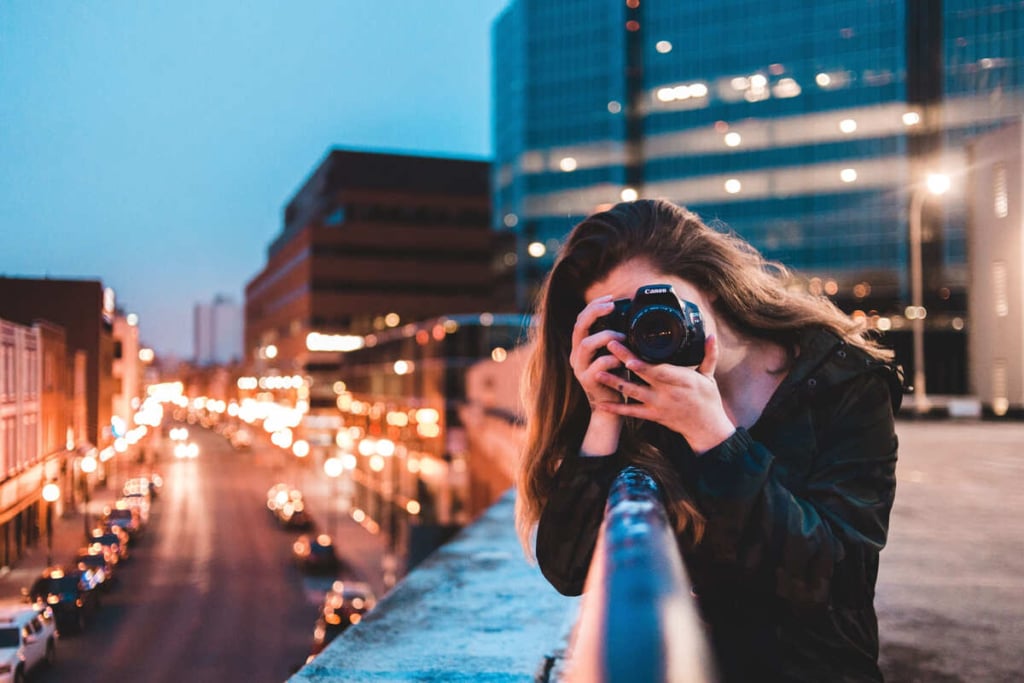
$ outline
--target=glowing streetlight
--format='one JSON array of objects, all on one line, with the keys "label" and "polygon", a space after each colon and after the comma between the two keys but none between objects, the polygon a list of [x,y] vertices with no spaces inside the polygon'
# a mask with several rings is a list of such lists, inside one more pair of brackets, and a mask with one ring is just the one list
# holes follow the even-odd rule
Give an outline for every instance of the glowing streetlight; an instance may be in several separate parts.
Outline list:
[{"label": "glowing streetlight", "polygon": [[909,216],[911,302],[914,312],[912,323],[914,373],[914,410],[919,415],[927,413],[930,408],[926,393],[925,358],[924,353],[924,320],[927,314],[923,304],[922,241],[922,215],[927,194],[940,195],[949,190],[951,183],[949,176],[943,174],[933,173],[928,175],[924,184],[915,187],[912,193]]},{"label": "glowing streetlight", "polygon": [[324,467],[325,474],[333,479],[337,478],[343,471],[344,467],[341,459],[336,457],[332,457],[325,460],[323,467]]},{"label": "glowing streetlight", "polygon": [[60,498],[61,492],[57,484],[51,482],[44,485],[42,491],[42,496],[47,505],[46,521],[47,543],[47,566],[52,565],[52,552],[53,524],[52,519],[53,515],[52,510],[52,504]]},{"label": "glowing streetlight", "polygon": [[95,451],[89,451],[91,452],[83,457],[80,464],[80,468],[83,474],[84,511],[83,515],[84,531],[87,538],[90,532],[90,487],[89,475],[97,469],[98,465],[96,457],[91,454]]}]

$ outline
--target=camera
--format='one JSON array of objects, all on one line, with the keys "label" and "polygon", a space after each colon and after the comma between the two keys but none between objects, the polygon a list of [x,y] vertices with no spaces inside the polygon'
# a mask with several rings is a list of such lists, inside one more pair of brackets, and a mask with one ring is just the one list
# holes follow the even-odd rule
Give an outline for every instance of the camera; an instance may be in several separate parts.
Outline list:
[{"label": "camera", "polygon": [[700,312],[696,304],[679,298],[669,284],[653,284],[640,287],[633,298],[615,300],[613,312],[596,320],[590,330],[591,334],[608,329],[626,334],[625,345],[643,361],[654,364],[665,363],[681,366],[698,366],[704,358],[705,334]]}]

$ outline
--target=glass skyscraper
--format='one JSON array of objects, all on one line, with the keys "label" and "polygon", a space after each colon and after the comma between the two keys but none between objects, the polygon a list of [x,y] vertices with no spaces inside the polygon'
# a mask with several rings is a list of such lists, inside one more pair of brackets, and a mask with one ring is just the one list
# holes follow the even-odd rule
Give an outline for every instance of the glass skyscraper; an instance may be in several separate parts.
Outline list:
[{"label": "glass skyscraper", "polygon": [[960,177],[965,171],[965,144],[974,136],[1024,112],[1024,2],[987,0],[685,0],[514,0],[494,24],[494,226],[515,233],[518,250],[506,258],[517,265],[519,305],[527,309],[566,232],[581,218],[602,205],[638,196],[668,198],[746,237],[767,256],[800,271],[810,289],[832,296],[844,309],[887,331],[904,364],[910,363],[903,312],[910,299],[907,272],[910,199],[929,172],[951,175],[950,196],[923,202],[924,302],[928,310],[929,372],[934,390],[963,391],[967,210]]}]

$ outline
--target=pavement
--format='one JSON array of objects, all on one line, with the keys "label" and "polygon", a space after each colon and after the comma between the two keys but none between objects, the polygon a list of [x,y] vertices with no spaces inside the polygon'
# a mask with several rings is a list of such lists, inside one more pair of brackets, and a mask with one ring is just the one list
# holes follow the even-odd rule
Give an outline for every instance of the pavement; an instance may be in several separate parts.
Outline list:
[{"label": "pavement", "polygon": [[897,488],[887,547],[882,551],[876,601],[881,643],[881,665],[888,681],[943,683],[983,681],[990,683],[1020,681],[1024,675],[1024,450],[1024,422],[968,420],[897,421],[900,448],[897,469]]},{"label": "pavement", "polygon": [[[29,587],[48,565],[47,561],[50,551],[45,536],[34,546],[27,548],[25,553],[10,567],[0,567],[0,599],[22,598],[21,589]],[[54,514],[53,521],[52,550],[53,565],[67,564],[85,544],[85,506],[80,501],[75,509],[66,508],[63,514]],[[111,505],[121,491],[112,482],[102,487],[92,486],[88,510],[90,526],[94,526],[103,513],[105,507]]]}]

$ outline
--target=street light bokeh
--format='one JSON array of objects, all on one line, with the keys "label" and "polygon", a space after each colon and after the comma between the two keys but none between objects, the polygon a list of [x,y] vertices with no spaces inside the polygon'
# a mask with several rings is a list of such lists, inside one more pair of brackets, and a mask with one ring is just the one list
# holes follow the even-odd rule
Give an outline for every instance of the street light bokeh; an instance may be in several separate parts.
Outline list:
[{"label": "street light bokeh", "polygon": [[52,565],[53,533],[52,509],[53,503],[60,499],[61,492],[59,486],[53,482],[49,482],[43,486],[42,493],[43,500],[47,503],[46,516],[47,550],[47,566]]},{"label": "street light bokeh", "polygon": [[951,181],[948,175],[937,173],[929,173],[924,183],[915,187],[912,193],[909,218],[911,306],[906,309],[912,324],[914,376],[913,382],[914,394],[914,411],[921,416],[930,410],[930,403],[927,397],[926,388],[924,345],[924,321],[928,313],[923,305],[922,232],[922,221],[926,195],[941,195],[950,189]]},{"label": "street light bokeh", "polygon": [[83,474],[82,480],[84,497],[83,514],[84,532],[87,539],[90,534],[90,496],[91,492],[90,479],[90,475],[97,470],[98,463],[96,457],[92,455],[93,450],[83,457],[80,464],[80,468]]}]

